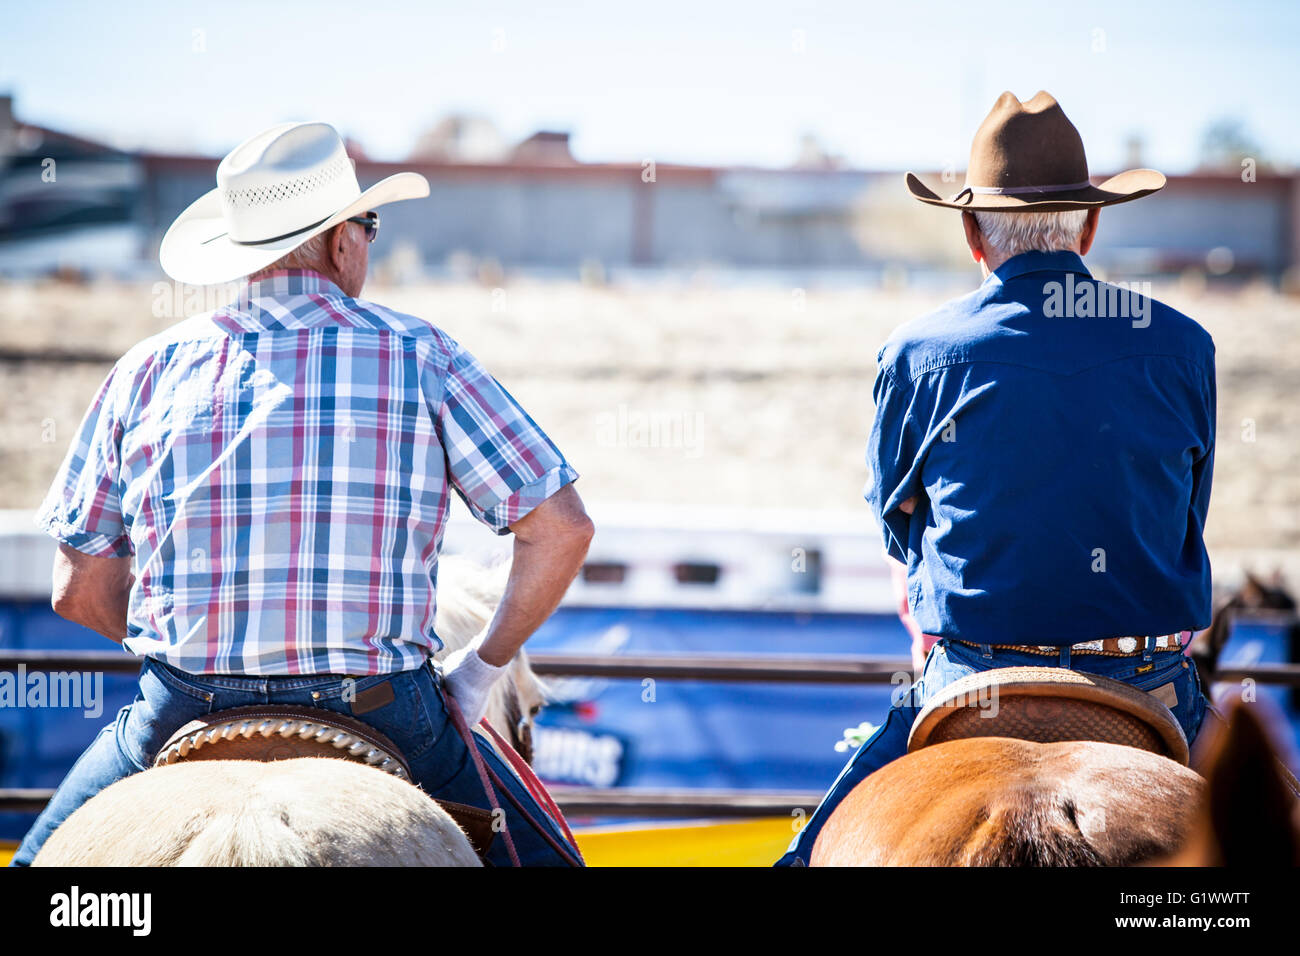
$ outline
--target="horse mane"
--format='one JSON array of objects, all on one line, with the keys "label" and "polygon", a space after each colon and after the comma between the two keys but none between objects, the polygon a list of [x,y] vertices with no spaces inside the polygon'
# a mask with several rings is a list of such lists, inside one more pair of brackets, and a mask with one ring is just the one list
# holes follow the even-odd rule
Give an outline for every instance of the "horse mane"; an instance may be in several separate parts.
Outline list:
[{"label": "horse mane", "polygon": [[435,631],[445,646],[433,656],[439,660],[469,644],[489,623],[504,593],[511,566],[511,558],[503,557],[483,563],[464,555],[453,554],[440,556],[437,567]]},{"label": "horse mane", "polygon": [[1189,841],[1170,865],[1202,865],[1264,867],[1300,867],[1300,807],[1294,779],[1281,761],[1260,709],[1261,701],[1251,703],[1237,702],[1231,706],[1226,721],[1209,730],[1200,755],[1201,771],[1208,781]]},{"label": "horse mane", "polygon": [[[481,562],[467,556],[453,554],[440,557],[437,570],[435,631],[445,646],[433,655],[438,661],[468,645],[489,623],[504,594],[511,570],[511,558],[503,557]],[[517,729],[521,721],[531,721],[532,715],[550,700],[549,690],[530,665],[526,651],[522,647],[511,662],[505,679],[497,682],[490,695],[486,715],[489,722],[528,759],[531,743],[520,738]]]}]

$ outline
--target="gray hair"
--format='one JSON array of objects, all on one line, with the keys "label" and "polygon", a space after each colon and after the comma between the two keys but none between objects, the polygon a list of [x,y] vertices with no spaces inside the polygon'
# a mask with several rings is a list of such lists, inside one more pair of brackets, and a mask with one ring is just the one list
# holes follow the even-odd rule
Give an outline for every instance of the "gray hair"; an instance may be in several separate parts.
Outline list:
[{"label": "gray hair", "polygon": [[974,213],[981,232],[987,243],[1006,258],[1028,251],[1048,252],[1073,248],[1079,240],[1088,214],[1088,209],[1047,212],[988,212],[978,211]]},{"label": "gray hair", "polygon": [[266,271],[288,269],[310,269],[318,271],[327,264],[326,256],[328,231],[313,237],[261,271]]}]

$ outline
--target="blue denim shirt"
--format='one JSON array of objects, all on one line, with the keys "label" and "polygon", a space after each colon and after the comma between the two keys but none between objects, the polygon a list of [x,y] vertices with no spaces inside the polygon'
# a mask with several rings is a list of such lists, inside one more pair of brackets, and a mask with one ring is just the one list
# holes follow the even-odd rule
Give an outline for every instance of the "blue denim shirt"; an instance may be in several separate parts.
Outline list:
[{"label": "blue denim shirt", "polygon": [[[907,564],[911,612],[925,633],[981,643],[1067,644],[1114,636],[1162,634],[1209,625],[1212,577],[1202,535],[1210,494],[1216,424],[1214,350],[1211,338],[1194,320],[1152,299],[1093,280],[1077,254],[1032,252],[1009,259],[975,291],[897,329],[880,350],[875,388],[876,412],[866,454],[871,475],[866,491],[890,555]],[[909,517],[898,506],[915,495],[918,505]]]}]

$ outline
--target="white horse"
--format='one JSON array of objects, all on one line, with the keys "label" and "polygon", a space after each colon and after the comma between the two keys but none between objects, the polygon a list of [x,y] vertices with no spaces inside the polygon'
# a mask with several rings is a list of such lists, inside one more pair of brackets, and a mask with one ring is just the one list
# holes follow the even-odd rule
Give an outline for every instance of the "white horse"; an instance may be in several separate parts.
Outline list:
[{"label": "white horse", "polygon": [[[479,861],[463,832],[444,810],[421,790],[380,770],[341,758],[297,758],[264,763],[242,760],[201,760],[150,769],[111,785],[78,809],[50,837],[33,862],[38,866],[201,866],[406,865],[479,866]],[[446,644],[439,657],[461,648],[485,628],[502,596],[509,571],[508,562],[487,568],[455,555],[439,561],[437,632]],[[529,759],[533,718],[546,701],[545,689],[521,650],[490,697],[486,718]]]},{"label": "white horse", "polygon": [[480,866],[466,836],[447,813],[421,790],[381,770],[345,759],[308,757],[261,763],[244,760],[209,760],[177,763],[144,771],[113,784],[80,807],[51,835],[33,862],[33,866]]}]

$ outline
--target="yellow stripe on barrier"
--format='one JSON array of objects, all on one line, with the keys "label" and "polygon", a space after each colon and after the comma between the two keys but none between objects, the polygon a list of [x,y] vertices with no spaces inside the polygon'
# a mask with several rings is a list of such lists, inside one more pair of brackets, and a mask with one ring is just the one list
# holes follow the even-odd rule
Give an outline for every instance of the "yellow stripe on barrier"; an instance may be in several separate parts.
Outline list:
[{"label": "yellow stripe on barrier", "polygon": [[575,830],[575,837],[589,866],[598,867],[770,867],[784,852],[795,834],[790,816],[739,821],[706,821],[688,824],[679,823],[635,828],[588,828]]},{"label": "yellow stripe on barrier", "polygon": [[[780,817],[734,822],[707,821],[698,823],[628,828],[593,828],[575,830],[575,836],[588,864],[595,867],[705,867],[709,866],[752,867],[770,866],[783,854],[794,834],[790,817]],[[17,848],[14,842],[0,842],[0,867],[7,866]]]}]

